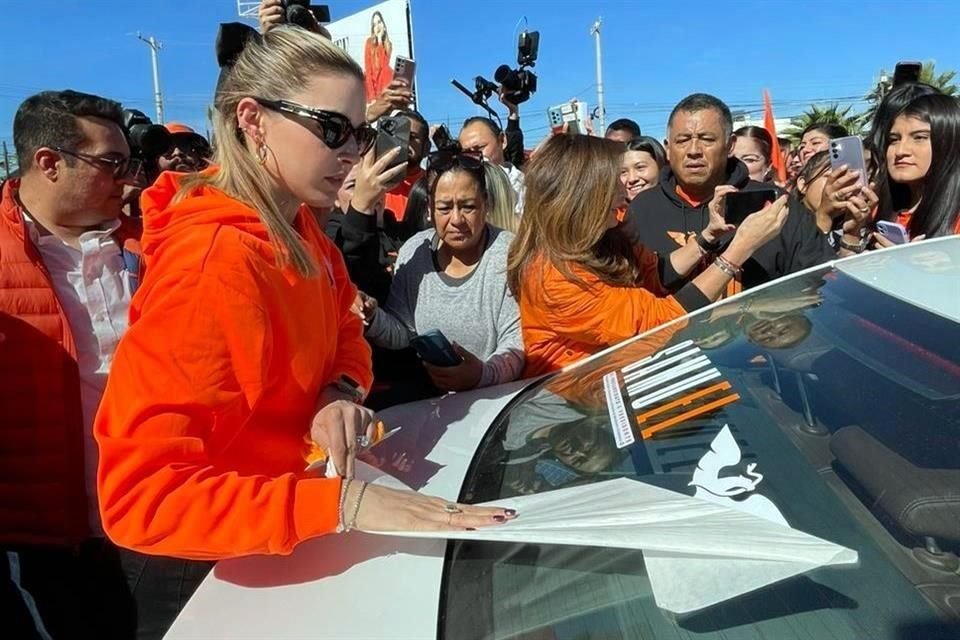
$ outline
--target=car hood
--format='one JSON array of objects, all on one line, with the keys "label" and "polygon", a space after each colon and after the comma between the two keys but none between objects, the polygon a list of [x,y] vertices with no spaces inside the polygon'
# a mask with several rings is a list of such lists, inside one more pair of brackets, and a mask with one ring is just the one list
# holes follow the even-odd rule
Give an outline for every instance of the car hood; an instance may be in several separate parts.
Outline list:
[{"label": "car hood", "polygon": [[[300,544],[289,557],[256,556],[219,562],[200,586],[165,637],[169,640],[224,637],[235,638],[395,639],[435,638],[446,541],[409,539],[353,532],[319,538]],[[456,500],[474,454],[497,415],[530,381],[526,381],[394,407],[378,414],[390,428],[401,426],[402,430],[375,449],[378,467],[420,492]]]}]

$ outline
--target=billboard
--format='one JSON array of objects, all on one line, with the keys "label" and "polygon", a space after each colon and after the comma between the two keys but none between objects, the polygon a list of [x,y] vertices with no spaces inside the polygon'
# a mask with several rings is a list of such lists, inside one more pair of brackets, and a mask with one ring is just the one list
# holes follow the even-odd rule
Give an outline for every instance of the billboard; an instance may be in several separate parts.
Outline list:
[{"label": "billboard", "polygon": [[413,59],[412,30],[408,0],[387,0],[362,11],[325,25],[335,44],[346,51],[363,67],[366,78],[366,98],[368,103],[372,102],[393,79],[393,71],[397,55]]}]

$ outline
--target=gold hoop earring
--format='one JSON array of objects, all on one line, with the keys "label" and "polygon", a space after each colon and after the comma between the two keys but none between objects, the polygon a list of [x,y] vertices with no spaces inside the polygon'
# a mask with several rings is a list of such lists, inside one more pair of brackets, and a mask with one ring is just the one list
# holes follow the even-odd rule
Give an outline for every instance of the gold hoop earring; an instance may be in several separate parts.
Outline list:
[{"label": "gold hoop earring", "polygon": [[258,163],[262,166],[266,164],[267,157],[268,153],[268,147],[262,139],[257,143],[256,155]]}]

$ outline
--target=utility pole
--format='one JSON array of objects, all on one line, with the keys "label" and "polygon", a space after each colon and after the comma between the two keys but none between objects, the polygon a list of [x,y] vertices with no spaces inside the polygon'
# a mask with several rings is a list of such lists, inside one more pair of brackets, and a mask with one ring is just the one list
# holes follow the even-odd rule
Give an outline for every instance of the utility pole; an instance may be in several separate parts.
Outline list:
[{"label": "utility pole", "polygon": [[601,30],[602,18],[598,18],[591,28],[591,35],[595,36],[596,56],[597,94],[599,118],[600,122],[600,130],[605,133],[605,112],[603,88],[602,71],[601,37],[600,32]]},{"label": "utility pole", "polygon": [[156,124],[163,124],[164,120],[163,111],[163,100],[159,81],[158,58],[158,52],[162,47],[161,43],[152,36],[145,38],[138,32],[136,37],[148,45],[151,50],[155,104],[156,112]]}]

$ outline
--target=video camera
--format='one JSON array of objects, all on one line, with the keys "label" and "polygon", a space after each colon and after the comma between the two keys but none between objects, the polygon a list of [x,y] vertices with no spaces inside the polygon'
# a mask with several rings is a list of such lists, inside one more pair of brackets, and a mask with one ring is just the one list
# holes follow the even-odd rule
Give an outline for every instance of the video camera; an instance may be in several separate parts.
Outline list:
[{"label": "video camera", "polygon": [[518,38],[517,69],[512,69],[507,65],[502,65],[496,69],[494,76],[496,83],[481,76],[475,77],[475,89],[473,93],[457,81],[453,79],[452,84],[471,99],[475,103],[491,111],[486,101],[503,88],[505,101],[518,105],[530,99],[531,95],[537,91],[538,78],[528,67],[534,67],[538,58],[539,31],[523,31]]},{"label": "video camera", "polygon": [[165,127],[153,123],[143,112],[133,109],[125,109],[123,113],[123,123],[131,150],[131,157],[139,159],[148,166],[154,165],[158,157],[163,154],[171,147],[172,137]]},{"label": "video camera", "polygon": [[285,22],[296,25],[309,30],[314,29],[314,20],[318,24],[322,25],[330,22],[330,13],[328,5],[311,5],[309,0],[283,0],[282,4],[285,14]]}]

